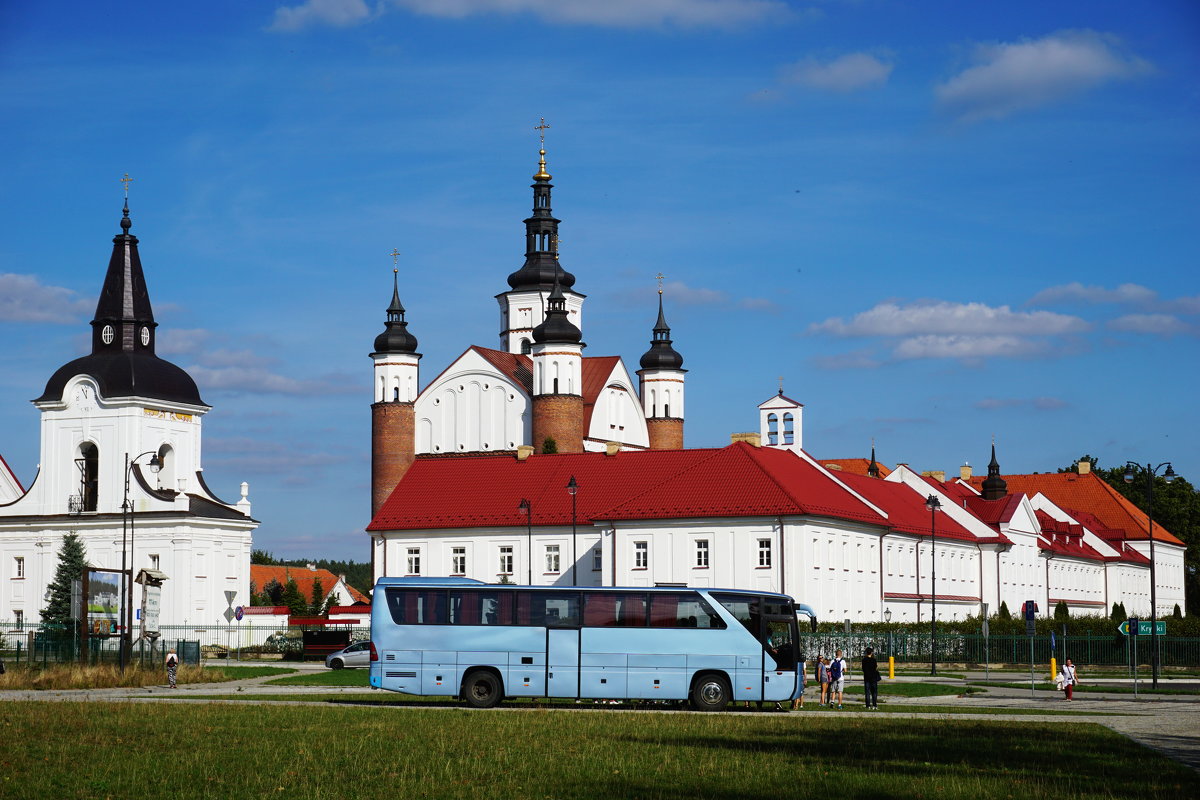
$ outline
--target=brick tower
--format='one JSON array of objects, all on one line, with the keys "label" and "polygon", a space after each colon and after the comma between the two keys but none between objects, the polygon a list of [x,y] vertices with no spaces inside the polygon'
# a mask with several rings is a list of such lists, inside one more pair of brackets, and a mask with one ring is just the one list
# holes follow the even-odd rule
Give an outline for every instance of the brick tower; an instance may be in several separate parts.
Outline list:
[{"label": "brick tower", "polygon": [[684,379],[683,358],[672,346],[669,327],[665,319],[660,275],[658,319],[654,328],[650,348],[641,358],[639,372],[641,399],[646,420],[650,450],[683,449],[684,402]]},{"label": "brick tower", "polygon": [[418,341],[407,329],[404,308],[399,299],[397,271],[394,269],[394,288],[392,301],[387,310],[386,329],[375,340],[372,356],[374,363],[374,380],[372,412],[372,486],[371,513],[372,519],[415,459],[415,403],[418,387],[420,354],[416,352]]},{"label": "brick tower", "polygon": [[564,295],[557,279],[547,300],[546,319],[532,331],[533,342],[530,353],[533,364],[532,393],[532,444],[538,452],[544,452],[545,441],[552,439],[560,453],[583,453],[584,413],[581,376],[583,343],[581,331],[569,320]]}]

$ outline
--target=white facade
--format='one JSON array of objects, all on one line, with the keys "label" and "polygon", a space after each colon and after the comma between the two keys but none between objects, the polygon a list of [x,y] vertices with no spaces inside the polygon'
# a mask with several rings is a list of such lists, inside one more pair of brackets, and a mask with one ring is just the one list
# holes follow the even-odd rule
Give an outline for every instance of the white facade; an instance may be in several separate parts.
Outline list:
[{"label": "white facade", "polygon": [[[500,349],[513,354],[529,354],[533,341],[532,330],[544,322],[546,317],[546,305],[550,292],[535,290],[514,290],[496,296],[501,311],[500,328]],[[578,328],[583,331],[582,310],[584,295],[568,290],[563,290],[568,320]]]}]

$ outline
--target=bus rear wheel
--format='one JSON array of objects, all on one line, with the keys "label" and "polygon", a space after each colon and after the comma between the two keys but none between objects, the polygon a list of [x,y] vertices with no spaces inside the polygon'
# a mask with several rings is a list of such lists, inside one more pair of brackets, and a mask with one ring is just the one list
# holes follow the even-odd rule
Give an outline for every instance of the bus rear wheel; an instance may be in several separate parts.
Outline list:
[{"label": "bus rear wheel", "polygon": [[481,709],[492,708],[500,702],[502,695],[500,679],[493,673],[485,670],[479,670],[469,674],[464,680],[462,696],[469,707]]},{"label": "bus rear wheel", "polygon": [[695,681],[691,695],[691,701],[694,709],[700,711],[723,711],[731,698],[731,692],[728,680],[721,675],[713,673],[700,675]]}]

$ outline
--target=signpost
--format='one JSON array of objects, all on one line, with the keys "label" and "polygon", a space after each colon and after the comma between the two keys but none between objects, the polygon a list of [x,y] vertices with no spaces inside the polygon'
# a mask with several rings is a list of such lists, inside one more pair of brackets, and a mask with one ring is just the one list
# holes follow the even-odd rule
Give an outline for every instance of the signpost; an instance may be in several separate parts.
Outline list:
[{"label": "signpost", "polygon": [[1131,618],[1122,623],[1126,630],[1121,632],[1127,635],[1129,630],[1133,630],[1134,634],[1131,638],[1133,652],[1132,661],[1133,675],[1134,693],[1135,701],[1137,698],[1138,683],[1137,674],[1137,666],[1138,662],[1137,647],[1137,637],[1140,633],[1140,622],[1138,618]]},{"label": "signpost", "polygon": [[1036,602],[1032,600],[1026,600],[1022,607],[1026,622],[1026,631],[1029,638],[1030,658],[1031,697],[1035,697],[1034,651],[1034,638],[1036,631],[1036,613],[1038,609]]},{"label": "signpost", "polygon": [[1166,635],[1166,621],[1160,621],[1153,622],[1149,620],[1140,620],[1136,618],[1132,618],[1123,622],[1118,625],[1118,632],[1124,635],[1145,636],[1149,636],[1153,635],[1162,636]]},{"label": "signpost", "polygon": [[240,662],[240,643],[241,639],[240,628],[240,623],[244,615],[244,608],[240,605],[236,607],[234,614],[238,624],[239,631],[237,653],[238,662]]},{"label": "signpost", "polygon": [[983,603],[981,613],[983,619],[982,624],[982,632],[984,637],[985,651],[985,680],[989,680],[990,668],[989,639],[989,628],[988,611],[989,607],[987,603]]}]

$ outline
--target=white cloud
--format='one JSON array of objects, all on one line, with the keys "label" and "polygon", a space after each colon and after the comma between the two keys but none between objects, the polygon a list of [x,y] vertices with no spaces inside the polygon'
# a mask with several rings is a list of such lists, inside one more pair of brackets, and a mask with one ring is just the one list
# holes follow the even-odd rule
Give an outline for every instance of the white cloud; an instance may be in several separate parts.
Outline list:
[{"label": "white cloud", "polygon": [[1041,107],[1086,91],[1111,81],[1127,79],[1148,73],[1153,69],[1149,62],[1118,50],[1115,37],[1088,30],[1058,32],[1040,39],[1008,43],[977,45],[974,55],[975,64],[936,87],[936,96],[943,109],[965,122],[1002,118],[1019,111]]},{"label": "white cloud", "polygon": [[81,298],[72,290],[62,287],[42,285],[37,276],[11,273],[0,273],[0,322],[19,322],[67,324],[79,322],[83,317],[95,308],[95,301]]},{"label": "white cloud", "polygon": [[1048,349],[1046,343],[1011,335],[984,336],[964,335],[923,335],[902,340],[894,348],[893,355],[900,360],[949,358],[971,361],[992,357],[1015,358],[1026,358],[1045,354]]},{"label": "white cloud", "polygon": [[879,86],[886,83],[893,67],[872,55],[860,52],[843,55],[831,61],[823,63],[814,58],[806,58],[784,69],[784,81],[824,91],[847,92]]},{"label": "white cloud", "polygon": [[1188,333],[1192,330],[1186,323],[1174,316],[1167,314],[1153,313],[1151,314],[1128,314],[1109,321],[1106,326],[1111,330],[1135,333],[1152,334],[1166,337]]},{"label": "white cloud", "polygon": [[1050,287],[1040,291],[1029,300],[1027,305],[1042,306],[1067,303],[1096,304],[1145,305],[1155,302],[1158,296],[1156,292],[1141,285],[1129,283],[1110,289],[1099,286],[1086,286],[1078,282],[1073,282],[1068,284]]},{"label": "white cloud", "polygon": [[262,366],[226,366],[214,368],[202,366],[191,366],[184,368],[195,380],[202,390],[241,392],[252,394],[320,395],[356,393],[362,391],[362,387],[351,381],[330,379],[300,380],[275,373]]},{"label": "white cloud", "polygon": [[680,281],[672,281],[664,285],[665,296],[670,302],[683,306],[721,304],[726,303],[729,298],[725,292],[717,290],[697,287],[690,287]]},{"label": "white cloud", "polygon": [[[417,15],[456,19],[482,15],[530,15],[548,23],[634,28],[674,25],[681,27],[726,27],[763,22],[790,13],[787,4],[781,0],[387,0],[386,4]],[[299,5],[278,9],[271,30],[291,32],[313,25],[347,26],[361,23],[373,15],[364,0],[307,0]],[[376,9],[380,11],[386,6],[382,2]]]},{"label": "white cloud", "polygon": [[817,368],[827,370],[864,369],[872,369],[881,366],[884,362],[875,355],[874,351],[867,348],[853,351],[826,356],[814,357],[810,362]]},{"label": "white cloud", "polygon": [[981,303],[955,303],[942,301],[902,305],[892,302],[882,303],[845,321],[841,317],[810,325],[809,332],[829,334],[840,337],[884,336],[917,336],[931,334],[960,337],[1011,334],[1023,336],[1068,334],[1086,331],[1092,326],[1081,318],[1046,311],[1014,312],[1007,306],[991,307]]},{"label": "white cloud", "polygon": [[737,302],[738,307],[746,310],[755,311],[764,311],[770,313],[779,313],[783,310],[778,303],[766,298],[745,298]]},{"label": "white cloud", "polygon": [[190,355],[202,352],[205,345],[210,339],[212,335],[210,331],[203,329],[184,329],[170,328],[163,332],[157,337],[155,346],[157,355],[163,356]]},{"label": "white cloud", "polygon": [[294,32],[310,26],[325,25],[337,27],[345,27],[364,22],[371,14],[364,0],[305,0],[301,5],[280,7],[276,10],[274,20],[268,29],[273,31]]}]

